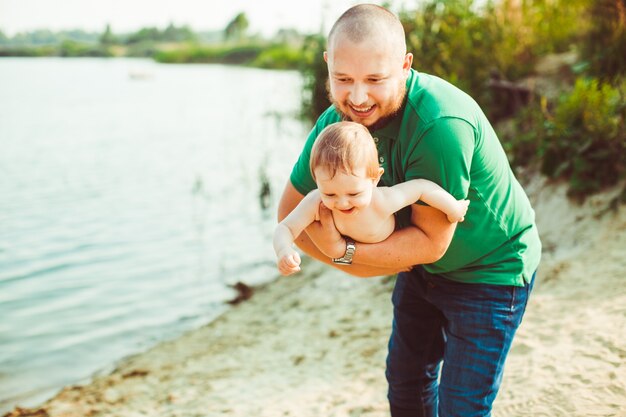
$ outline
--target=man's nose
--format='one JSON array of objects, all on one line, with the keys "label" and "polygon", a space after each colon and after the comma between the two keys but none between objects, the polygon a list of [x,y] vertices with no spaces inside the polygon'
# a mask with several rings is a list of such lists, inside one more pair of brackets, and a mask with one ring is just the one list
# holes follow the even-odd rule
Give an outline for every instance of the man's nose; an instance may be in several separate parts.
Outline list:
[{"label": "man's nose", "polygon": [[358,106],[366,103],[368,99],[368,94],[367,87],[363,84],[359,83],[355,83],[351,91],[350,96],[350,100],[353,105]]}]

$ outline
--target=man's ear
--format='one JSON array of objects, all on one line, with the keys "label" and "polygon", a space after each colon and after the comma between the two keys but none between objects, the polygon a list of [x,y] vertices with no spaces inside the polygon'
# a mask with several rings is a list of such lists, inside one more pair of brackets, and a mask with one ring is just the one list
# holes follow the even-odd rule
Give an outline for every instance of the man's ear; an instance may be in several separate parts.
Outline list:
[{"label": "man's ear", "polygon": [[328,53],[329,52],[325,51],[323,53],[323,58],[326,63],[328,63]]},{"label": "man's ear", "polygon": [[379,167],[378,173],[377,176],[374,181],[374,185],[377,185],[379,182],[384,172],[384,168],[383,167]]},{"label": "man's ear", "polygon": [[402,70],[403,68],[403,73],[408,77],[409,72],[412,66],[413,58],[413,54],[411,53],[407,53],[404,58],[403,65]]}]

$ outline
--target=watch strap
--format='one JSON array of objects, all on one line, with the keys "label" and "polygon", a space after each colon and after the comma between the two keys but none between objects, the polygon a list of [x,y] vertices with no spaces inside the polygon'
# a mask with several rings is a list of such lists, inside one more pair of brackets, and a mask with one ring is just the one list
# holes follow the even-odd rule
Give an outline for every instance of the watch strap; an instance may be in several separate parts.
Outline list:
[{"label": "watch strap", "polygon": [[343,256],[339,258],[332,258],[333,263],[338,264],[347,265],[351,265],[352,261],[356,248],[355,241],[348,237],[344,236],[346,243],[346,250]]}]

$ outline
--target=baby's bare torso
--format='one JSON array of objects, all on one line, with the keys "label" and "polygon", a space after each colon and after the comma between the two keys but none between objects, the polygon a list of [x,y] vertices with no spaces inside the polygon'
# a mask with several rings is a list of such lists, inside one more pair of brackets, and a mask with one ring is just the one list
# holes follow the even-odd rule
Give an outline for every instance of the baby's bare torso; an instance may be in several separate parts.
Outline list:
[{"label": "baby's bare torso", "polygon": [[382,197],[375,191],[372,197],[372,202],[366,207],[358,210],[352,213],[347,214],[334,210],[332,212],[335,225],[338,231],[342,234],[350,237],[358,242],[367,243],[377,243],[384,240],[393,233],[395,226],[395,218],[393,214],[389,215],[383,215],[377,208],[378,199]]}]

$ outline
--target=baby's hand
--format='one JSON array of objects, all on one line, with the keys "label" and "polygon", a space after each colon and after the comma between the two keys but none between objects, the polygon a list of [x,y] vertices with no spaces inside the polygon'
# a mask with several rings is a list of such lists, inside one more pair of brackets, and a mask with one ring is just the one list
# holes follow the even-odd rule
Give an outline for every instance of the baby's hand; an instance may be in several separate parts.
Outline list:
[{"label": "baby's hand", "polygon": [[452,223],[459,222],[464,222],[464,217],[467,211],[469,203],[469,200],[457,200],[457,206],[454,212],[447,215],[448,220]]},{"label": "baby's hand", "polygon": [[301,270],[300,266],[301,260],[299,255],[296,251],[291,248],[283,251],[279,254],[279,258],[277,264],[279,271],[282,275],[287,276],[297,272]]}]

